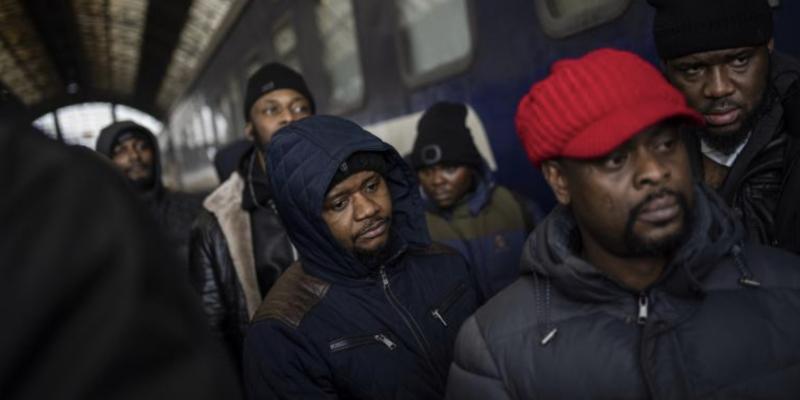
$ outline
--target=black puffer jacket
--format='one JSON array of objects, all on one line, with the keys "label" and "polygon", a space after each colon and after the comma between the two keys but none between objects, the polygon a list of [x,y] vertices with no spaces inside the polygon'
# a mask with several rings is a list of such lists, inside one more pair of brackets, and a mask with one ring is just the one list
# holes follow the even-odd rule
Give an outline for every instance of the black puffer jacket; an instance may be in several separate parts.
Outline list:
[{"label": "black puffer jacket", "polygon": [[[779,219],[798,221],[800,210],[800,199],[793,201],[782,201],[781,197],[789,175],[800,168],[800,163],[796,162],[800,155],[800,146],[793,144],[799,140],[800,132],[788,133],[786,123],[787,113],[798,113],[800,110],[785,110],[785,99],[792,85],[800,81],[800,63],[777,52],[771,56],[771,76],[757,122],[750,136],[749,140],[736,160],[718,191],[728,205],[741,215],[749,238],[757,243],[781,247],[797,253],[800,240],[795,234],[796,230],[783,233],[786,229],[775,229]],[[688,141],[694,167],[703,177],[701,155],[697,139],[693,134],[694,140]]]},{"label": "black puffer jacket", "polygon": [[676,254],[660,281],[640,294],[625,289],[577,256],[570,243],[577,226],[567,210],[558,207],[529,238],[522,262],[531,272],[497,295],[464,324],[458,338],[448,384],[449,399],[694,399],[800,399],[800,266],[800,259],[788,253],[759,245],[740,244],[743,233],[740,225],[708,189],[697,187],[692,234]]},{"label": "black puffer jacket", "polygon": [[297,257],[266,188],[262,185],[267,176],[253,172],[255,152],[251,151],[244,156],[238,170],[204,201],[204,209],[197,218],[191,230],[190,259],[190,274],[193,286],[201,294],[205,311],[213,331],[223,340],[234,360],[240,361],[242,344],[247,326],[263,298],[277,279]]},{"label": "black puffer jacket", "polygon": [[121,121],[108,126],[101,131],[96,144],[96,150],[111,159],[113,155],[113,148],[121,134],[134,130],[140,132],[148,137],[154,148],[154,174],[153,185],[148,188],[134,188],[141,199],[146,205],[169,241],[168,248],[174,249],[180,263],[180,269],[184,274],[188,266],[189,240],[190,231],[193,221],[201,209],[203,195],[170,191],[163,186],[160,153],[156,137],[148,130],[130,121]]}]

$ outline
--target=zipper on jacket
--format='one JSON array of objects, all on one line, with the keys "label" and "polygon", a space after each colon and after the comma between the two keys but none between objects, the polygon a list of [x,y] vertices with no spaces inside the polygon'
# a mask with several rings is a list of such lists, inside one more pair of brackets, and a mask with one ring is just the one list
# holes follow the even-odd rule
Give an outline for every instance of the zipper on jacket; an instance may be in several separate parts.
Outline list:
[{"label": "zipper on jacket", "polygon": [[438,374],[438,371],[430,357],[429,345],[421,329],[412,316],[400,303],[391,290],[390,283],[385,270],[385,266],[381,266],[379,271],[383,290],[388,301],[393,308],[400,316],[404,323],[412,333],[415,340],[422,350],[423,358],[426,361],[433,372]]},{"label": "zipper on jacket", "polygon": [[645,325],[647,321],[648,317],[648,311],[649,302],[646,292],[641,292],[638,297],[638,314],[637,323],[641,325]]},{"label": "zipper on jacket", "polygon": [[443,316],[454,303],[463,295],[466,290],[466,284],[463,282],[459,282],[459,284],[447,294],[443,301],[437,307],[433,308],[430,312],[433,318],[437,319],[443,326],[447,327],[448,325],[446,321]]},{"label": "zipper on jacket", "polygon": [[386,334],[381,333],[377,334],[343,338],[332,341],[329,345],[331,352],[338,352],[370,344],[381,344],[385,346],[390,350],[394,350],[397,346]]}]

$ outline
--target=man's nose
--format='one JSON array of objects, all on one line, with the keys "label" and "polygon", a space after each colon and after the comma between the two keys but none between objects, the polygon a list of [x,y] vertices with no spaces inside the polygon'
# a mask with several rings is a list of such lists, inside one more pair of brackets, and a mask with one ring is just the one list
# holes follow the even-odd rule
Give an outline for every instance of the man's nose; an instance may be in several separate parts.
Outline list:
[{"label": "man's nose", "polygon": [[354,212],[354,216],[355,220],[362,220],[370,218],[377,214],[380,209],[379,205],[374,201],[367,196],[360,193],[356,193],[353,198]]},{"label": "man's nose", "polygon": [[711,67],[704,86],[704,96],[708,98],[723,98],[732,95],[735,91],[735,86],[733,82],[730,78],[728,70],[723,66],[716,66]]}]

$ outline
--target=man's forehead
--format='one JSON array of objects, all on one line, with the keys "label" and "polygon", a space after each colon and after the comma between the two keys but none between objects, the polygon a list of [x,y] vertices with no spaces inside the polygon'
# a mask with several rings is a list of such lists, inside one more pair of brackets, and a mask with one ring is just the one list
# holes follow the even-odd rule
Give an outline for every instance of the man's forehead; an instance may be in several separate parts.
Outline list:
[{"label": "man's forehead", "polygon": [[671,64],[685,63],[708,62],[714,63],[719,62],[727,62],[729,58],[734,57],[743,52],[750,52],[755,51],[766,45],[759,45],[757,46],[748,46],[720,49],[694,53],[672,59],[667,62]]},{"label": "man's forehead", "polygon": [[274,90],[264,94],[255,101],[261,104],[274,102],[277,103],[283,102],[288,103],[305,100],[306,102],[308,99],[296,90],[287,88],[280,89]]}]

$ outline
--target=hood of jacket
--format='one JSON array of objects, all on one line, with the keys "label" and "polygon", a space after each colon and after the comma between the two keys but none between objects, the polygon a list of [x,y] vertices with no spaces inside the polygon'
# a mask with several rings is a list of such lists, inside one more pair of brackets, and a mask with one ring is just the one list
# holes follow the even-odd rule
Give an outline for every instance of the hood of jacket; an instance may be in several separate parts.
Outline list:
[{"label": "hood of jacket", "polygon": [[120,135],[127,132],[135,131],[144,135],[148,138],[152,144],[154,150],[153,171],[153,183],[152,187],[145,190],[143,195],[148,196],[158,197],[162,194],[164,189],[161,178],[162,173],[159,146],[158,141],[154,134],[144,127],[131,121],[118,121],[102,129],[99,135],[95,146],[95,150],[110,159],[112,158],[113,149]]},{"label": "hood of jacket", "polygon": [[340,165],[353,153],[363,151],[382,153],[388,165],[388,171],[384,176],[390,191],[393,208],[389,248],[404,248],[408,246],[428,246],[430,241],[423,209],[423,203],[418,191],[415,175],[394,148],[352,122],[334,116],[311,116],[284,127],[273,137],[268,150],[268,168],[274,202],[283,221],[291,240],[298,250],[305,270],[313,275],[336,283],[355,283],[368,278],[375,273],[337,242],[321,215],[324,201],[329,184]]},{"label": "hood of jacket", "polygon": [[[609,278],[607,274],[596,268],[580,257],[575,248],[577,225],[570,211],[562,206],[557,206],[528,239],[522,254],[522,266],[545,278],[566,295],[586,302],[604,302],[631,295],[631,291]],[[656,284],[676,296],[686,297],[702,294],[702,280],[715,266],[719,260],[729,254],[744,237],[744,229],[718,196],[704,185],[695,185],[695,197],[689,234],[666,267],[662,276]]]},{"label": "hood of jacket", "polygon": [[494,174],[486,162],[483,160],[478,168],[473,169],[473,179],[475,179],[472,190],[466,193],[463,199],[462,199],[449,209],[444,210],[438,207],[435,202],[428,197],[420,185],[420,193],[425,203],[426,210],[432,213],[443,216],[444,218],[448,219],[456,209],[465,206],[471,216],[477,216],[480,212],[488,203],[496,186],[496,182]]}]

